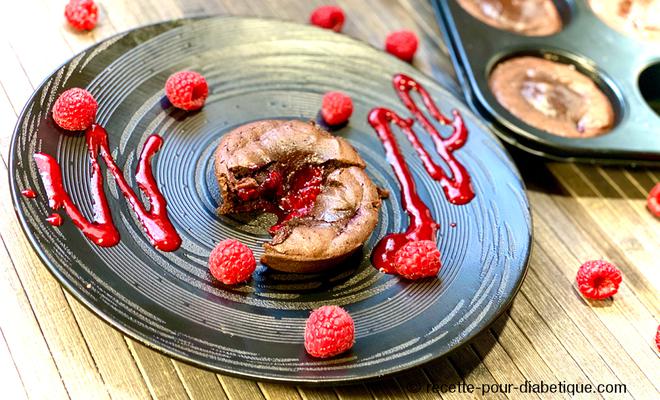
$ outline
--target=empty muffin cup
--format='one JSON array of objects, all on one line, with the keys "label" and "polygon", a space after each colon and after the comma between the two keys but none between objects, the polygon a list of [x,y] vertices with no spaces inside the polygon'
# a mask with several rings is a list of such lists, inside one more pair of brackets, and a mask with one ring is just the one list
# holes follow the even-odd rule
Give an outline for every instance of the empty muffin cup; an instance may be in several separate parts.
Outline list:
[{"label": "empty muffin cup", "polygon": [[660,41],[660,0],[589,0],[589,4],[593,12],[605,23],[612,28],[624,34],[641,40]]},{"label": "empty muffin cup", "polygon": [[519,56],[502,61],[496,65],[489,77],[489,87],[499,103],[514,116],[531,126],[554,135],[572,138],[585,138],[597,136],[610,131],[615,123],[615,112],[609,99],[591,78],[576,70],[575,66],[532,56]]},{"label": "empty muffin cup", "polygon": [[660,61],[648,67],[640,74],[638,82],[640,92],[647,103],[656,114],[660,117]]},{"label": "empty muffin cup", "polygon": [[458,0],[459,5],[467,12],[482,22],[499,29],[508,31],[527,36],[546,36],[554,34],[562,30],[563,23],[555,3],[551,0]]}]

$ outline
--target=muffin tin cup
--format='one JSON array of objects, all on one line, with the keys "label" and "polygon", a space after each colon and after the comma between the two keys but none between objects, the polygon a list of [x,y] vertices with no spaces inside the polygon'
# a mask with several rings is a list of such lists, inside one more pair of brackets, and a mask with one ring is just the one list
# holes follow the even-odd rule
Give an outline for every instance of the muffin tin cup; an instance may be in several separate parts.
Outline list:
[{"label": "muffin tin cup", "polygon": [[[456,69],[457,75],[469,105],[490,123],[495,133],[503,140],[531,153],[554,159],[603,163],[648,164],[660,165],[660,117],[650,106],[657,102],[658,90],[646,89],[650,83],[660,82],[660,43],[640,40],[625,36],[602,22],[591,10],[587,1],[554,1],[565,25],[559,33],[548,36],[525,36],[492,27],[471,16],[456,1],[434,0],[436,12]],[[490,90],[488,82],[491,71],[500,62],[513,57],[530,55],[572,65],[579,71],[590,77],[609,99],[615,113],[615,124],[611,131],[592,138],[571,138],[554,135],[529,125],[517,118],[500,104]],[[640,89],[640,73],[644,95]]]}]

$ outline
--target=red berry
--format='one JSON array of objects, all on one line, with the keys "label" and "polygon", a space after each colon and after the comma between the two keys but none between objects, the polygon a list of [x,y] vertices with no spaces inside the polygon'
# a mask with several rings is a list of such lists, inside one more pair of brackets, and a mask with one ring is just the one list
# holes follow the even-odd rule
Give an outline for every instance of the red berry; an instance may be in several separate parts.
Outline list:
[{"label": "red berry", "polygon": [[258,198],[261,193],[258,187],[240,187],[242,188],[238,188],[236,193],[240,200],[245,201],[250,201],[255,199]]},{"label": "red berry", "polygon": [[345,22],[345,15],[342,9],[336,6],[320,6],[314,10],[310,16],[310,23],[319,27],[327,29],[331,29],[336,32],[340,32]]},{"label": "red berry", "polygon": [[436,276],[441,267],[440,253],[434,241],[427,240],[422,240],[408,242],[395,253],[394,262],[394,268],[398,274],[408,279],[417,279]]},{"label": "red berry", "polygon": [[660,351],[660,324],[657,329],[656,334],[655,340],[658,351]]},{"label": "red berry", "polygon": [[416,34],[411,31],[403,30],[389,34],[386,39],[385,46],[386,51],[403,60],[410,62],[413,58],[418,46],[418,39]]},{"label": "red berry", "polygon": [[321,187],[323,180],[323,171],[322,167],[310,165],[299,169],[290,179],[288,191],[279,201],[280,208],[288,213],[291,217],[304,215],[311,210],[318,195],[321,191]]},{"label": "red berry", "polygon": [[70,0],[65,9],[65,16],[70,25],[77,30],[90,30],[94,28],[98,20],[98,9],[93,0]]},{"label": "red berry", "polygon": [[283,183],[283,177],[281,173],[274,170],[269,172],[267,177],[265,181],[263,182],[262,186],[264,191],[277,193],[281,192]]},{"label": "red berry", "polygon": [[653,188],[650,192],[647,199],[647,206],[651,213],[656,217],[660,218],[660,181]]},{"label": "red berry", "polygon": [[181,71],[173,74],[166,80],[165,91],[166,95],[170,102],[176,107],[188,111],[200,109],[204,105],[209,93],[208,85],[204,77],[199,73],[192,71]]},{"label": "red berry", "polygon": [[314,357],[322,358],[326,358],[334,356],[349,350],[354,344],[354,323],[351,317],[343,308],[336,306],[322,306],[312,312],[307,320],[305,330],[304,345],[307,352]]},{"label": "red berry", "polygon": [[71,131],[77,131],[84,130],[90,127],[95,121],[98,105],[95,99],[87,90],[79,88],[72,88],[62,93],[55,102],[52,111],[54,121],[62,128]]},{"label": "red berry", "polygon": [[231,285],[248,280],[256,268],[256,262],[252,251],[244,244],[236,240],[230,239],[219,242],[209,255],[209,266],[211,274],[218,280],[227,285]]},{"label": "red berry", "polygon": [[321,112],[323,119],[327,124],[333,126],[342,124],[348,121],[353,111],[353,103],[351,98],[342,92],[334,91],[326,93],[323,97]]},{"label": "red berry", "polygon": [[602,260],[586,261],[579,269],[577,273],[576,279],[579,291],[588,299],[605,299],[617,293],[622,278],[620,270],[610,263]]}]

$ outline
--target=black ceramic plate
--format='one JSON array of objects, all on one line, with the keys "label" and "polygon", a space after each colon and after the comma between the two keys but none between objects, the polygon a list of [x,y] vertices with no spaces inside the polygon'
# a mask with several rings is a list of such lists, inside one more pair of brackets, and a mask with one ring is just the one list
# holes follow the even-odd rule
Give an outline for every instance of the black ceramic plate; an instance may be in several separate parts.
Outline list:
[{"label": "black ceramic plate", "polygon": [[[311,27],[266,20],[235,18],[211,18],[177,21],[141,28],[109,39],[75,57],[46,80],[30,100],[20,118],[12,141],[10,176],[13,198],[21,223],[40,257],[60,282],[95,313],[125,333],[166,354],[216,371],[254,378],[298,382],[343,382],[381,376],[426,362],[463,344],[494,320],[510,302],[523,278],[530,249],[531,231],[528,205],[520,177],[500,144],[457,99],[409,65],[348,37]],[[214,214],[220,200],[213,176],[212,153],[222,134],[249,121],[267,118],[315,119],[323,92],[335,89],[345,91],[355,100],[355,111],[349,125],[335,132],[353,143],[368,164],[367,171],[376,183],[393,193],[382,207],[380,220],[362,255],[323,275],[279,274],[260,265],[249,284],[228,288],[213,282],[205,265],[212,246],[223,238],[239,238],[260,255],[269,235],[258,227]],[[472,176],[476,198],[464,207],[448,204],[438,183],[429,179],[403,136],[397,132],[423,198],[442,225],[439,243],[443,265],[439,279],[411,282],[377,272],[369,263],[369,251],[385,233],[404,230],[407,224],[396,183],[381,146],[365,115],[374,106],[387,106],[407,116],[392,87],[391,78],[397,72],[409,74],[425,85],[445,113],[456,107],[465,115],[470,133],[466,146],[456,153]],[[39,151],[55,155],[63,166],[64,182],[74,201],[90,216],[89,167],[83,137],[64,134],[55,127],[48,111],[57,95],[72,86],[87,87],[99,101],[98,122],[107,128],[114,156],[133,186],[138,153],[146,137],[156,131],[164,137],[164,146],[152,161],[156,178],[166,198],[171,219],[183,238],[182,248],[169,254],[153,249],[111,178],[105,185],[112,213],[123,240],[114,247],[102,248],[90,243],[65,216],[65,224],[57,229],[43,222],[50,212],[32,155]],[[342,357],[322,361],[306,356],[302,343],[304,324],[310,310],[326,303],[344,306],[356,320],[356,345]],[[203,111],[189,114],[173,109],[163,96],[165,78],[180,69],[195,69],[207,76],[212,92]],[[19,195],[22,188],[36,188],[38,199],[28,199]]]},{"label": "black ceramic plate", "polygon": [[[562,31],[554,35],[539,37],[524,36],[494,28],[478,20],[463,10],[457,1],[433,0],[434,6],[464,92],[473,109],[491,123],[494,131],[500,138],[529,152],[555,159],[604,163],[643,164],[656,165],[660,163],[660,135],[658,131],[660,115],[653,107],[659,96],[658,88],[660,47],[653,41],[639,41],[615,31],[599,20],[585,0],[554,0],[565,24]],[[610,100],[617,116],[615,127],[609,132],[594,138],[563,138],[526,124],[501,106],[489,89],[488,78],[495,65],[508,58],[525,55],[541,57],[575,66],[577,70],[592,78]]]}]

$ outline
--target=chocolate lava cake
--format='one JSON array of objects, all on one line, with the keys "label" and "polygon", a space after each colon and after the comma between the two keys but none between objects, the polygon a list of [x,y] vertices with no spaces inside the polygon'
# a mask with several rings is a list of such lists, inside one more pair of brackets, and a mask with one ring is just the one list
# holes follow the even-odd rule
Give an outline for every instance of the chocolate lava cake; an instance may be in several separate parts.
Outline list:
[{"label": "chocolate lava cake", "polygon": [[269,229],[273,238],[271,242],[264,245],[265,251],[260,262],[276,270],[291,272],[316,272],[335,265],[348,257],[360,248],[377,225],[381,193],[365,172],[366,165],[355,149],[345,140],[330,134],[311,122],[272,120],[263,120],[240,126],[222,137],[215,153],[215,172],[223,199],[219,214],[230,214],[262,212],[275,214],[278,222]]}]

